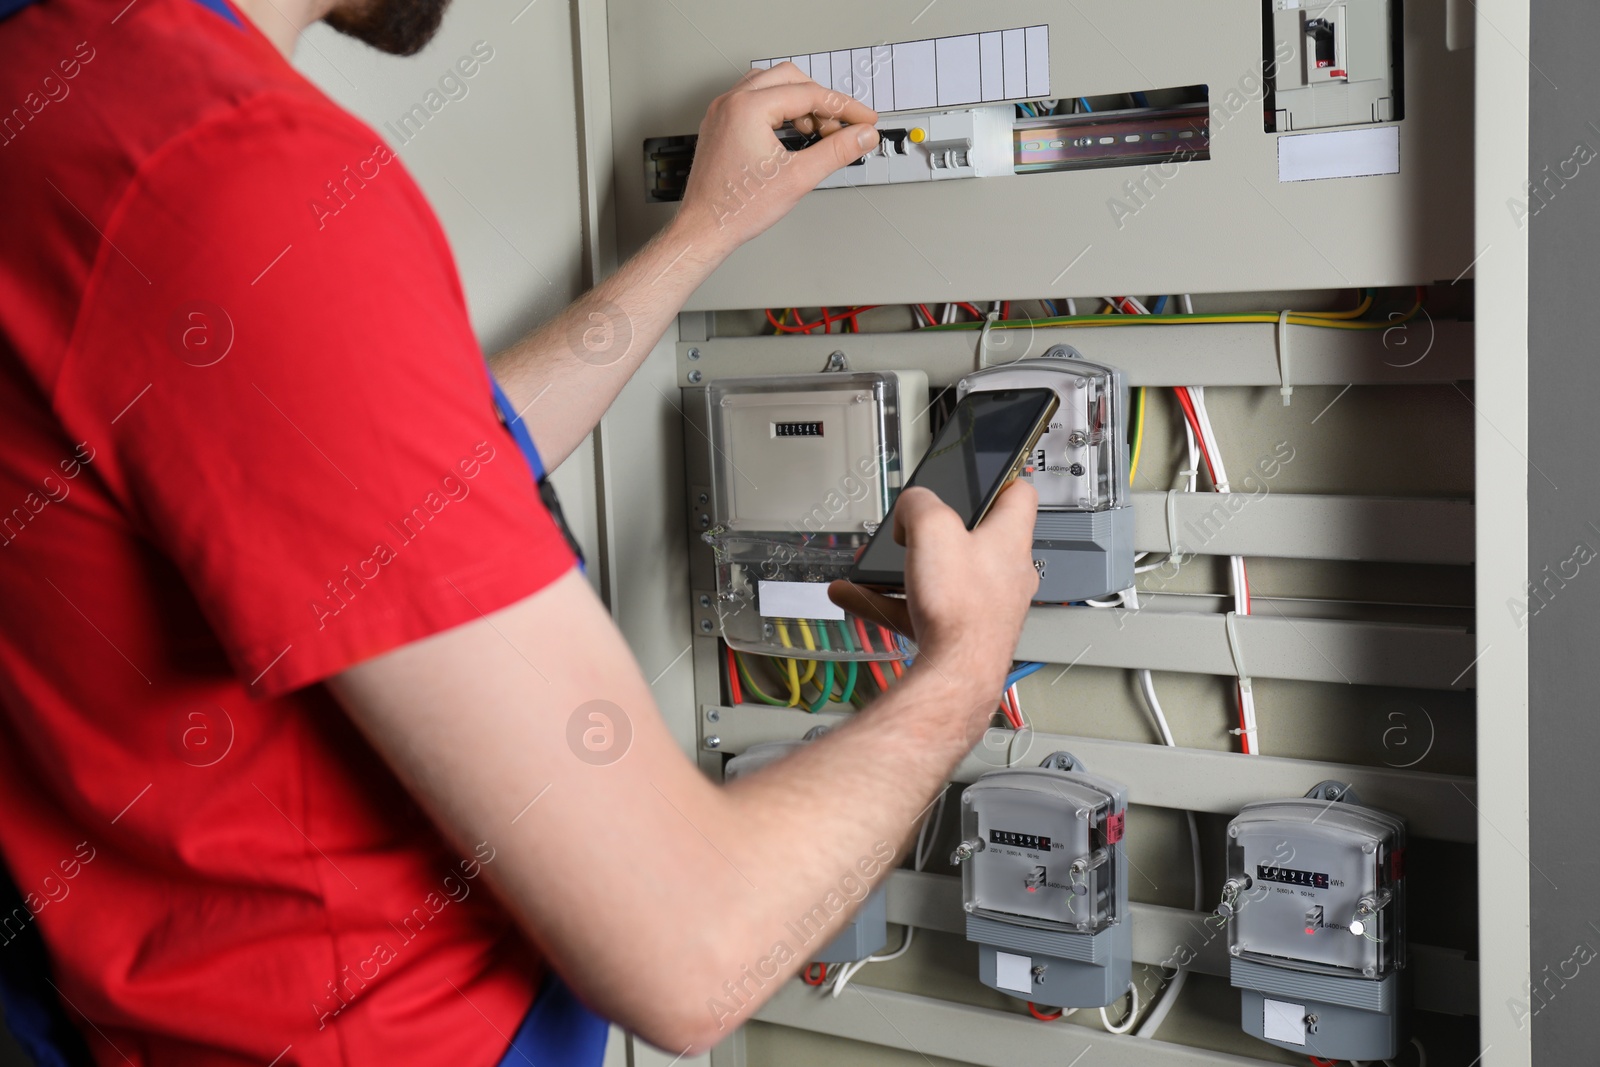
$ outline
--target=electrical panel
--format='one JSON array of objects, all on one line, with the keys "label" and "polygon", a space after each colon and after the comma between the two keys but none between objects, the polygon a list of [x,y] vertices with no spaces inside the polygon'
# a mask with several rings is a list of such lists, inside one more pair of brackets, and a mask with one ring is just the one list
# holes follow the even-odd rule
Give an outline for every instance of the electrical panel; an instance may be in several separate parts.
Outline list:
[{"label": "electrical panel", "polygon": [[[883,948],[887,940],[887,886],[881,885],[868,895],[845,928],[819,949],[809,951],[809,960],[823,964],[853,962],[862,960]],[[728,761],[723,770],[724,780],[729,782],[754,773],[783,758],[826,732],[827,727],[819,726],[809,730],[802,740],[769,742],[755,745]]]},{"label": "electrical panel", "polygon": [[1400,0],[1348,0],[1327,4],[1290,0],[1270,0],[1269,21],[1272,49],[1267,66],[1273,89],[1273,128],[1279,132],[1389,122],[1402,117],[1392,34]]},{"label": "electrical panel", "polygon": [[1241,990],[1242,1024],[1247,1033],[1281,1047],[1331,1060],[1383,1060],[1396,1056],[1405,1038],[1407,998],[1401,979],[1406,960],[1405,887],[1406,823],[1400,817],[1362,805],[1346,783],[1323,782],[1302,798],[1260,802],[1245,806],[1228,828],[1228,876],[1218,914],[1230,921],[1231,983]]},{"label": "electrical panel", "polygon": [[1064,345],[1039,358],[1024,359],[972,373],[958,383],[958,397],[982,389],[1049,388],[1055,390],[1060,404],[1046,433],[1041,436],[1024,474],[1039,494],[1039,512],[1035,527],[1034,564],[1041,580],[1035,600],[1045,603],[1063,603],[1110,595],[1134,584],[1134,516],[1129,497],[1127,465],[1127,389],[1122,371],[1086,361]]},{"label": "electrical panel", "polygon": [[1069,753],[1054,753],[1037,768],[1016,768],[986,773],[962,793],[962,840],[951,860],[961,865],[967,939],[979,945],[980,978],[985,985],[1038,1004],[1064,1008],[1102,1007],[1129,992],[1132,960],[1127,890],[1127,860],[1123,839],[1127,793],[1123,785],[1086,773]]},{"label": "electrical panel", "polygon": [[887,515],[895,493],[929,445],[927,375],[919,370],[716,379],[706,391],[714,463],[710,527],[703,535],[716,554],[717,609],[721,633],[731,647],[743,651],[818,659],[904,659],[910,652],[904,640],[873,621],[850,619],[827,598],[826,583],[844,576],[860,550]]}]

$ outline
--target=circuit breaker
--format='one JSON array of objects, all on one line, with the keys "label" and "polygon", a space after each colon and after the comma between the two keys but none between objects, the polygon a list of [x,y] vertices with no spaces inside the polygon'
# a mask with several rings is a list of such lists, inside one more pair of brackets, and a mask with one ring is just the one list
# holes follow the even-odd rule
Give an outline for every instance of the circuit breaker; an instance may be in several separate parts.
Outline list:
[{"label": "circuit breaker", "polygon": [[1122,371],[1079,358],[1073,350],[1061,345],[1061,351],[985,369],[966,376],[958,385],[958,396],[985,389],[1052,388],[1060,399],[1057,413],[1037,444],[1024,475],[1039,493],[1039,510],[1035,525],[1033,559],[1041,581],[1035,600],[1046,603],[1062,603],[1110,595],[1134,585],[1134,513],[1129,497],[1126,433],[1127,387]]},{"label": "circuit breaker", "polygon": [[928,447],[928,382],[924,371],[842,372],[716,380],[707,389],[713,479],[712,526],[703,536],[715,551],[718,613],[723,638],[733,649],[763,654],[839,660],[905,658],[909,653],[902,640],[883,627],[849,618],[826,597],[827,582],[844,577],[859,551],[886,517],[896,492]]},{"label": "circuit breaker", "polygon": [[1086,773],[1070,753],[1054,753],[1037,768],[1010,768],[985,774],[962,793],[962,836],[951,862],[961,865],[967,938],[980,946],[980,979],[990,987],[1040,1005],[1067,1008],[1106,1006],[1127,993],[1131,980],[1131,928],[1128,920],[1127,859],[1122,840],[1127,796],[1123,785]]},{"label": "circuit breaker", "polygon": [[1273,128],[1280,132],[1317,128],[1361,125],[1398,120],[1401,116],[1398,27],[1394,18],[1399,0],[1347,0],[1329,4],[1287,0],[1271,0],[1268,16],[1273,50],[1266,60],[1274,92]]},{"label": "circuit breaker", "polygon": [[1405,820],[1362,804],[1344,783],[1323,782],[1304,797],[1249,804],[1230,824],[1228,832],[1228,876],[1217,913],[1229,921],[1230,979],[1242,995],[1242,1026],[1249,1034],[1283,1048],[1328,1060],[1381,1060],[1396,1056],[1405,1037],[1407,997],[1401,981],[1405,961]]},{"label": "circuit breaker", "polygon": [[[820,949],[809,952],[809,959],[814,962],[827,964],[859,961],[882,949],[887,942],[887,884],[880,886],[868,895],[848,925]],[[744,752],[728,761],[724,767],[724,781],[732,781],[741,776],[751,774],[783,758],[826,732],[827,726],[818,726],[809,731],[802,740],[766,742],[752,745]]]}]

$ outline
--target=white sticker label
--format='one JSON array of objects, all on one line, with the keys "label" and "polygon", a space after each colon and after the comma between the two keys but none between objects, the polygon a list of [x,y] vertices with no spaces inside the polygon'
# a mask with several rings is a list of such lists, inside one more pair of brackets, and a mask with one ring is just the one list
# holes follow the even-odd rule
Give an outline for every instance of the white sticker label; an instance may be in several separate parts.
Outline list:
[{"label": "white sticker label", "polygon": [[1396,125],[1369,129],[1343,130],[1281,136],[1278,141],[1280,182],[1289,182],[1393,174],[1400,171],[1399,129]]},{"label": "white sticker label", "polygon": [[1306,1045],[1305,1005],[1267,999],[1263,1000],[1263,1036],[1269,1041],[1281,1041],[1300,1046]]},{"label": "white sticker label", "polygon": [[827,597],[827,582],[787,582],[761,580],[758,589],[758,606],[760,614],[765,617],[843,621],[846,613]]},{"label": "white sticker label", "polygon": [[1015,99],[1042,99],[1050,97],[1049,27],[1037,26],[895,43],[881,43],[848,49],[754,60],[751,67],[765,69],[789,60],[822,85],[853,96],[879,112],[955,107]]},{"label": "white sticker label", "polygon": [[1000,988],[1031,995],[1033,990],[1031,957],[996,951],[996,983]]}]

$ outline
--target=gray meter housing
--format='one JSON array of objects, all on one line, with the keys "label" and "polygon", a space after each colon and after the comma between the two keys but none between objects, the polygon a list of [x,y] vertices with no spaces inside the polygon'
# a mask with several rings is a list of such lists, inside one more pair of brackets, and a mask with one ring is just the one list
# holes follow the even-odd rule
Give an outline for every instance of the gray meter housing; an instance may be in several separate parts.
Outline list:
[{"label": "gray meter housing", "polygon": [[1406,1038],[1407,1003],[1401,972],[1405,964],[1405,820],[1395,815],[1361,805],[1345,783],[1323,782],[1302,798],[1253,803],[1243,808],[1228,829],[1228,877],[1217,913],[1229,921],[1230,980],[1242,992],[1242,1027],[1250,1035],[1288,1050],[1331,1060],[1378,1061],[1396,1056]]},{"label": "gray meter housing", "polygon": [[973,391],[1048,387],[1056,392],[1060,405],[1046,433],[1041,436],[1024,476],[1040,495],[1034,533],[1033,561],[1041,579],[1036,602],[1063,603],[1111,595],[1134,585],[1134,513],[1129,495],[1126,420],[1128,393],[1122,371],[1084,360],[1070,346],[1056,346],[1044,357],[1023,359],[971,373],[957,384],[958,399]]},{"label": "gray meter housing", "polygon": [[962,793],[962,841],[951,860],[961,866],[967,939],[980,947],[980,980],[989,987],[1043,1006],[1069,1008],[1106,1006],[1127,993],[1131,982],[1131,926],[1128,921],[1127,858],[1121,842],[1126,809],[1126,787],[1083,772],[1071,754],[1055,753],[1039,767],[998,770],[985,774]]},{"label": "gray meter housing", "polygon": [[[809,954],[808,958],[814,962],[829,964],[859,961],[884,948],[887,942],[887,885],[883,884],[869,894],[847,926],[825,945]],[[807,733],[803,740],[765,742],[752,745],[743,753],[729,760],[724,767],[724,781],[731,781],[743,775],[750,774],[784,757],[826,732],[826,726],[818,726]]]}]

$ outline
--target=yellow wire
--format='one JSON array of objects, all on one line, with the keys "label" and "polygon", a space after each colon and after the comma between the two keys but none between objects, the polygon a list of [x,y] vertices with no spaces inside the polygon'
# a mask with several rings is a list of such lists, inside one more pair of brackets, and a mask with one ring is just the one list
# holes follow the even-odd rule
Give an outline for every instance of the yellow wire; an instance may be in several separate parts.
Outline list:
[{"label": "yellow wire", "polygon": [[[1124,327],[1236,323],[1257,323],[1276,324],[1280,320],[1278,314],[1247,313],[1241,314],[1187,315],[1112,315],[1034,320],[997,321],[991,325],[993,329],[1053,327],[1067,328]],[[1308,313],[1295,312],[1287,320],[1291,325],[1350,330],[1385,330],[1413,318],[1421,308],[1419,303],[1400,319],[1376,322],[1361,322],[1318,318]],[[981,327],[983,323],[957,323],[934,326],[931,330],[972,329]]]},{"label": "yellow wire", "polygon": [[[798,705],[801,699],[800,683],[796,660],[791,657],[783,661],[790,693],[788,706],[792,707]],[[782,620],[776,620],[776,626],[777,632],[781,642],[786,648],[793,647],[788,635],[787,627]]]},{"label": "yellow wire", "polygon": [[1135,479],[1141,458],[1147,407],[1147,400],[1146,387],[1141,386],[1138,390],[1139,402],[1139,415],[1135,426],[1134,443],[1130,463],[1129,482],[1130,488]]},{"label": "yellow wire", "polygon": [[[807,650],[815,651],[816,647],[809,626],[805,620],[797,618],[796,622],[800,629],[803,642]],[[817,660],[807,660],[805,674],[798,680],[803,684],[812,681],[816,674]]]},{"label": "yellow wire", "polygon": [[1343,320],[1359,318],[1369,310],[1373,302],[1373,295],[1369,290],[1359,305],[1352,309],[1338,312],[1302,312],[1297,314],[1329,320]]}]

